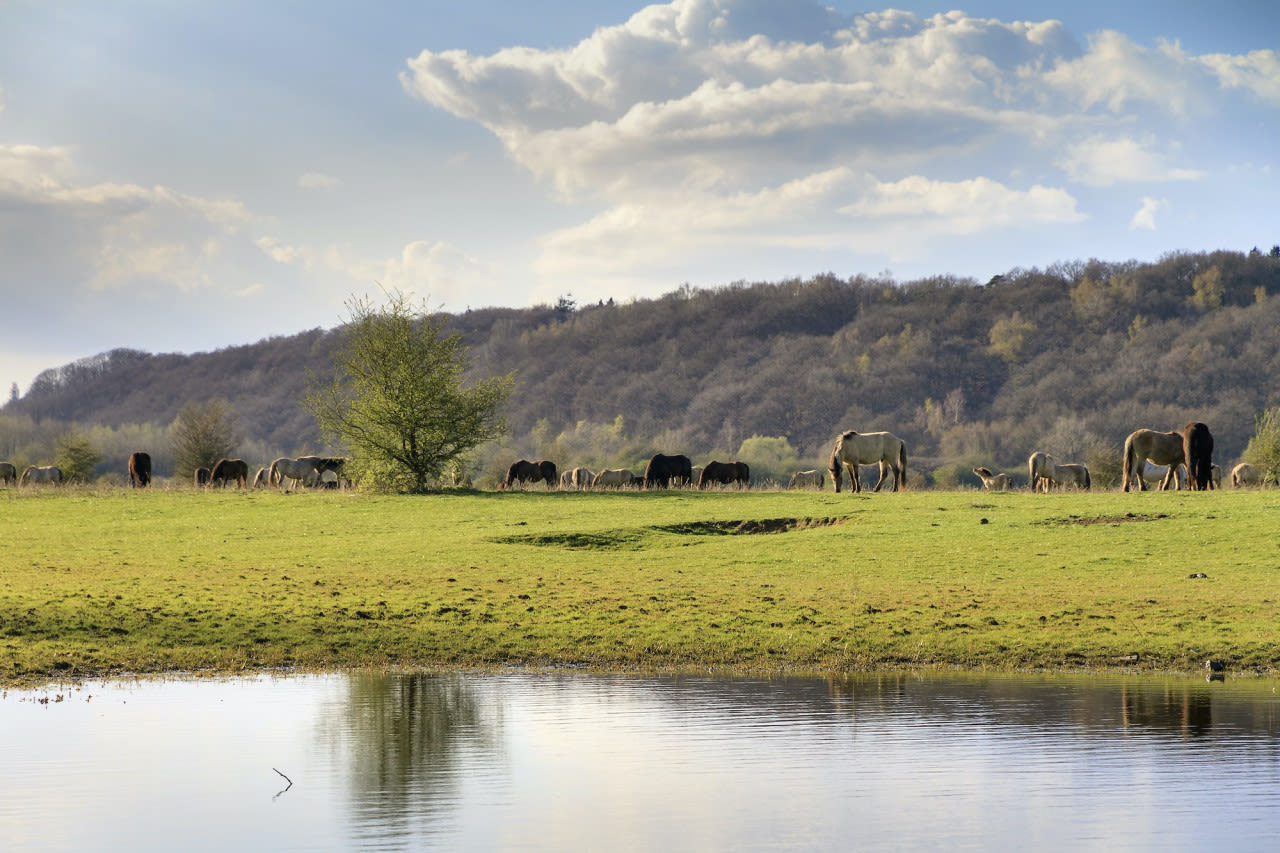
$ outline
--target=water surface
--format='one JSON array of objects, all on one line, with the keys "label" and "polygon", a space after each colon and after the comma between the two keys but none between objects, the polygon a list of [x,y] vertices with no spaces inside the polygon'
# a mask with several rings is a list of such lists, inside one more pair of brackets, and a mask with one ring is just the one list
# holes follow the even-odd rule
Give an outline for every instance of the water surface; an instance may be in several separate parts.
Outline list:
[{"label": "water surface", "polygon": [[919,850],[923,849],[1168,850],[1272,850],[1280,833],[1280,705],[1275,682],[1251,679],[1210,682],[1188,678],[886,675],[835,679],[670,678],[518,673],[501,675],[373,674],[98,683],[3,694],[0,706],[0,850],[335,850]]}]

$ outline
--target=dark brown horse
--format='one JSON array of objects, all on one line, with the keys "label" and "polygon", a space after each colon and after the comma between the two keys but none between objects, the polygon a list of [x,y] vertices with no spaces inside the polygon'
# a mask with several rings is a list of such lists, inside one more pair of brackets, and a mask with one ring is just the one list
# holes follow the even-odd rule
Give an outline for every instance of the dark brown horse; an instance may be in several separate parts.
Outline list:
[{"label": "dark brown horse", "polygon": [[1207,425],[1201,422],[1190,422],[1184,427],[1183,436],[1184,455],[1188,470],[1187,483],[1190,490],[1211,490],[1214,486],[1212,475],[1212,456],[1214,441]]},{"label": "dark brown horse", "polygon": [[676,486],[692,484],[692,462],[686,455],[675,455],[655,454],[647,464],[644,476],[644,487],[660,486],[668,487],[674,483]]},{"label": "dark brown horse", "polygon": [[193,484],[197,487],[207,486],[210,482],[211,470],[206,467],[197,467],[193,473]]},{"label": "dark brown horse", "polygon": [[546,460],[535,462],[520,460],[511,465],[508,470],[504,485],[509,488],[518,483],[543,481],[550,487],[554,487],[557,483],[557,468],[553,462]]},{"label": "dark brown horse", "polygon": [[214,486],[225,486],[228,481],[234,481],[237,487],[247,488],[249,481],[249,465],[242,459],[224,459],[219,460],[210,473],[209,485]]},{"label": "dark brown horse", "polygon": [[146,452],[140,451],[134,451],[128,459],[128,469],[130,485],[137,487],[147,487],[151,481],[152,463],[150,455]]},{"label": "dark brown horse", "polygon": [[13,463],[5,461],[0,463],[0,483],[8,485],[16,485],[18,481],[18,473],[16,467]]},{"label": "dark brown horse", "polygon": [[749,487],[750,479],[749,467],[746,463],[737,461],[727,462],[711,461],[703,468],[698,481],[698,488],[703,489],[713,484],[728,485],[734,485],[741,484],[744,488]]}]

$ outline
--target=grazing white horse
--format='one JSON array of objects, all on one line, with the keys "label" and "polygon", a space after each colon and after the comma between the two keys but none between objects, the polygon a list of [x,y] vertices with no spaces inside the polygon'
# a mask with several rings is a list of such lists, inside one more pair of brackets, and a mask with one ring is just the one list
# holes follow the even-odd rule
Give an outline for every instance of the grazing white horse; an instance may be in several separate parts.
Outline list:
[{"label": "grazing white horse", "polygon": [[1258,469],[1248,463],[1241,462],[1232,469],[1231,476],[1231,481],[1233,488],[1241,488],[1253,485],[1259,485],[1261,482],[1261,475]]},{"label": "grazing white horse", "polygon": [[890,471],[893,475],[892,491],[899,491],[905,487],[907,459],[904,441],[888,432],[861,433],[851,430],[838,435],[830,458],[829,467],[835,491],[840,492],[842,475],[841,468],[847,469],[851,482],[851,492],[861,492],[861,486],[857,466],[875,464],[879,466],[879,477],[872,491],[879,491]]},{"label": "grazing white horse", "polygon": [[561,476],[561,488],[581,490],[590,487],[593,481],[595,475],[590,469],[580,466],[564,471]]},{"label": "grazing white horse", "polygon": [[808,469],[810,470],[799,471],[793,474],[789,481],[788,488],[791,489],[812,488],[821,489],[825,482],[825,476],[822,471],[815,469]]},{"label": "grazing white horse", "polygon": [[1045,464],[1041,478],[1046,493],[1055,486],[1059,486],[1065,489],[1070,487],[1082,490],[1089,490],[1091,486],[1090,473],[1085,465],[1077,463],[1069,463],[1057,464],[1051,455],[1045,454]]},{"label": "grazing white horse", "polygon": [[20,478],[19,484],[23,486],[30,484],[47,483],[57,485],[63,483],[63,472],[56,466],[39,466],[31,465],[26,468]]},{"label": "grazing white horse", "polygon": [[636,477],[630,469],[605,469],[596,474],[591,483],[593,488],[618,488],[631,485]]},{"label": "grazing white horse", "polygon": [[994,473],[983,465],[972,469],[973,473],[981,480],[984,489],[992,491],[1002,491],[1009,489],[1009,480],[1007,474],[1003,473]]},{"label": "grazing white horse", "polygon": [[276,459],[271,463],[268,475],[268,481],[270,485],[283,485],[284,479],[289,479],[294,487],[299,483],[309,486],[313,485],[318,481],[319,473],[317,469],[317,463],[320,457],[309,457],[295,458],[281,457]]}]

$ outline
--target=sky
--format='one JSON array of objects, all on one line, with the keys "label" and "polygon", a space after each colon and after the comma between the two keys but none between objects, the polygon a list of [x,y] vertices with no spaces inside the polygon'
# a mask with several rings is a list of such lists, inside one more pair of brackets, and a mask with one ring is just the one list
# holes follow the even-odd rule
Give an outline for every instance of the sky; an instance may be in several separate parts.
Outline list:
[{"label": "sky", "polygon": [[681,0],[650,5],[622,0],[357,2],[337,0],[0,0],[0,384],[25,392],[38,372],[118,348],[192,354],[343,323],[354,300],[406,293],[433,310],[654,298],[687,284],[699,288],[818,275],[974,278],[1077,259],[1154,260],[1169,251],[1266,250],[1280,242],[1280,3],[1263,0],[1133,2],[976,0],[969,3],[821,4],[798,0]]}]

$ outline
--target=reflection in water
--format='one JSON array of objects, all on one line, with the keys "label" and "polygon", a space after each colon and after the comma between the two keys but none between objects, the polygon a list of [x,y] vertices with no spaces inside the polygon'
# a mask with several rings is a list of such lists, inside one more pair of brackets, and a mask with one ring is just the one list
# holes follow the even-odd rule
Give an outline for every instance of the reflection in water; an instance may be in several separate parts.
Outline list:
[{"label": "reflection in water", "polygon": [[[0,846],[5,850],[500,850],[1005,849],[1270,849],[1280,805],[1280,708],[1274,682],[1188,678],[872,675],[824,679],[671,678],[516,673],[499,675],[373,674],[249,680],[84,685],[46,705],[47,693],[14,691],[0,696]],[[278,772],[295,783],[282,794]]]},{"label": "reflection in water", "polygon": [[482,761],[477,754],[492,754],[494,735],[491,720],[500,718],[501,707],[488,707],[490,722],[486,723],[482,700],[464,677],[416,674],[390,676],[366,674],[350,677],[349,694],[338,718],[321,720],[332,745],[348,753],[345,763],[351,789],[354,833],[367,841],[387,843],[434,831],[442,816],[447,817],[458,797],[461,778],[469,763]]}]

